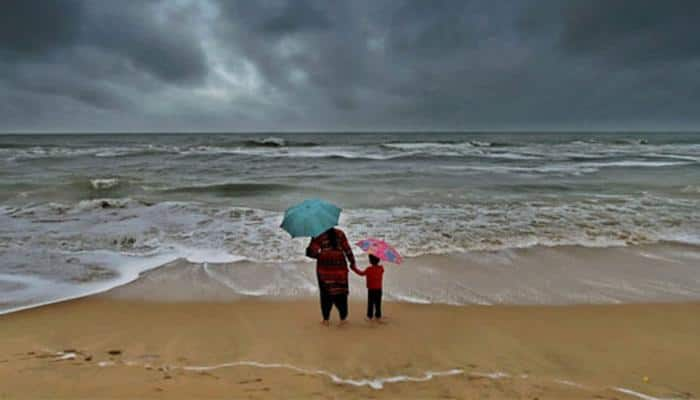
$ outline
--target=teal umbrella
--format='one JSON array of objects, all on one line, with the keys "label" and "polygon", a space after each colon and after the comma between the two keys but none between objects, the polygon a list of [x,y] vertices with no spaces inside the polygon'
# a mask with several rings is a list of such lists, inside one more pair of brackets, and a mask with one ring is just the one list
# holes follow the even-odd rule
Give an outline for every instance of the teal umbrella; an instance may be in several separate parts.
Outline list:
[{"label": "teal umbrella", "polygon": [[340,208],[326,201],[319,199],[309,199],[287,209],[281,226],[286,231],[293,237],[315,237],[338,224],[338,221],[341,210]]}]

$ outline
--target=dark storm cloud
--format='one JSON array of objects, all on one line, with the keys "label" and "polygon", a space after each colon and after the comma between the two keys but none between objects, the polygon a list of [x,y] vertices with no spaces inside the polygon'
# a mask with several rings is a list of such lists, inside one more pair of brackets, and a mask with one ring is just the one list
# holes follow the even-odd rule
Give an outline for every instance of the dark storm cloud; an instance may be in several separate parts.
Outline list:
[{"label": "dark storm cloud", "polygon": [[93,7],[86,22],[85,43],[119,54],[132,63],[137,68],[141,68],[153,74],[159,79],[169,82],[178,83],[195,82],[202,79],[207,73],[206,59],[198,39],[176,21],[158,22],[156,11],[151,10],[149,2],[132,2],[125,6],[123,2],[98,3],[99,7]]},{"label": "dark storm cloud", "polygon": [[44,57],[53,56],[52,51],[77,46],[90,46],[118,54],[138,68],[146,70],[162,80],[173,82],[186,82],[203,78],[207,71],[206,60],[198,39],[175,21],[158,22],[154,5],[158,3],[150,1],[91,2],[83,0],[9,0],[3,3],[0,15],[0,49],[5,50],[5,58],[8,62],[14,57],[21,58],[25,56]]},{"label": "dark storm cloud", "polygon": [[0,53],[4,58],[21,56],[42,55],[55,48],[70,45],[78,36],[80,29],[82,17],[82,6],[79,1],[71,0],[46,0],[36,1],[11,0],[3,2],[0,6]]},{"label": "dark storm cloud", "polygon": [[[570,53],[586,56],[593,55],[604,56],[616,62],[629,64],[633,67],[646,62],[671,62],[686,61],[700,58],[700,41],[696,40],[699,32],[698,21],[700,17],[700,2],[692,0],[682,0],[667,2],[651,0],[618,0],[614,1],[598,0],[579,1],[562,2],[558,1],[536,3],[531,10],[531,29],[541,22],[539,29],[548,30],[549,35],[554,30],[560,30],[559,43],[562,49]],[[546,17],[560,17],[560,24],[555,20],[546,21]]]},{"label": "dark storm cloud", "polygon": [[[527,129],[535,127],[594,128],[697,127],[700,120],[700,52],[699,3],[693,1],[613,0],[433,1],[411,0],[382,1],[298,0],[207,0],[102,2],[70,0],[12,1],[4,2],[0,20],[0,68],[1,102],[13,101],[0,107],[0,114],[15,127],[42,127],[55,122],[57,113],[73,113],[62,126],[86,129],[99,125],[109,129],[248,130],[359,129]],[[41,115],[23,124],[23,115]]]},{"label": "dark storm cloud", "polygon": [[[285,94],[290,103],[298,104],[300,118],[304,119],[315,110],[326,110],[322,114],[331,119],[349,124],[358,117],[377,123],[399,111],[405,114],[424,113],[437,117],[431,104],[448,103],[442,99],[458,96],[460,90],[455,84],[455,73],[468,68],[469,59],[479,44],[479,30],[488,30],[480,20],[489,10],[482,6],[452,1],[391,3],[306,1],[300,11],[291,14],[277,2],[237,2],[221,1],[223,15],[219,32],[223,41],[235,44],[234,56],[244,54],[258,69],[267,84]],[[277,30],[259,29],[271,25],[289,27],[283,34]],[[452,109],[461,108],[461,103],[453,103]],[[279,21],[283,14],[288,21],[284,24]]]},{"label": "dark storm cloud", "polygon": [[[96,109],[120,109],[132,105],[123,92],[130,90],[136,92],[156,88],[163,84],[191,85],[202,81],[208,72],[205,57],[198,38],[186,29],[177,29],[173,21],[160,22],[154,8],[156,2],[129,1],[119,2],[96,2],[73,0],[12,0],[3,3],[0,15],[0,69],[3,73],[0,77],[10,89],[41,95],[61,101],[72,100]],[[44,107],[46,102],[32,103]],[[15,102],[21,93],[11,97]]]},{"label": "dark storm cloud", "polygon": [[282,5],[273,17],[267,19],[260,27],[262,31],[274,35],[282,35],[295,33],[308,30],[324,30],[329,28],[330,24],[327,15],[321,12],[306,0],[300,0],[293,3],[292,2]]}]

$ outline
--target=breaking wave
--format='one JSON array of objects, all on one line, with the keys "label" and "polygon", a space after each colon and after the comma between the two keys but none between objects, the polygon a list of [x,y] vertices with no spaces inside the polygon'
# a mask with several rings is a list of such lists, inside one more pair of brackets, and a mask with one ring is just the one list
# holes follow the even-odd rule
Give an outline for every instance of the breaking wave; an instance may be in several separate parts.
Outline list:
[{"label": "breaking wave", "polygon": [[96,190],[101,190],[110,189],[115,187],[119,185],[120,183],[119,179],[115,178],[101,178],[97,179],[91,179],[90,182],[91,187]]},{"label": "breaking wave", "polygon": [[[312,293],[315,276],[293,266],[304,261],[305,240],[292,240],[279,227],[283,209],[307,197],[326,197],[344,208],[340,223],[350,237],[379,236],[394,244],[407,259],[487,252],[506,254],[532,248],[591,247],[622,249],[673,243],[700,244],[700,201],[697,178],[700,165],[700,143],[692,136],[673,138],[657,134],[644,143],[633,137],[614,135],[537,135],[340,135],[169,135],[109,137],[103,136],[78,137],[58,136],[0,139],[0,276],[0,304],[32,303],[103,288],[131,273],[119,265],[136,265],[133,271],[177,259],[208,266],[198,271],[237,293],[249,295]],[[420,286],[420,281],[386,293],[392,299],[416,302],[463,301],[455,292],[472,302],[497,303],[499,298],[477,295],[467,285],[451,287],[450,297]],[[257,280],[260,274],[289,283],[297,293]],[[657,283],[643,287],[648,290],[689,291],[693,288],[660,288]],[[590,275],[586,283],[600,289],[607,283]],[[536,293],[524,298],[542,299],[547,293]],[[500,294],[504,298],[517,298],[512,293]]]},{"label": "breaking wave", "polygon": [[269,183],[222,183],[220,184],[207,184],[170,188],[160,190],[161,192],[175,194],[200,193],[207,193],[222,196],[255,196],[270,193],[283,193],[295,189],[293,185]]},{"label": "breaking wave", "polygon": [[292,137],[267,137],[241,140],[210,140],[206,143],[169,143],[150,144],[138,143],[116,146],[112,145],[71,147],[53,144],[47,145],[20,145],[6,144],[0,145],[0,160],[22,161],[38,159],[58,159],[72,157],[116,158],[173,156],[177,157],[232,156],[269,158],[332,159],[388,161],[397,159],[432,158],[500,159],[517,161],[540,160],[544,163],[563,161],[574,163],[599,159],[616,158],[610,166],[654,166],[647,158],[655,158],[660,164],[673,160],[700,163],[700,144],[656,144],[637,139],[593,140],[574,140],[558,143],[531,143],[526,141],[496,142],[482,140],[440,141],[388,141],[375,144],[361,143],[342,143],[302,140],[297,140]]}]

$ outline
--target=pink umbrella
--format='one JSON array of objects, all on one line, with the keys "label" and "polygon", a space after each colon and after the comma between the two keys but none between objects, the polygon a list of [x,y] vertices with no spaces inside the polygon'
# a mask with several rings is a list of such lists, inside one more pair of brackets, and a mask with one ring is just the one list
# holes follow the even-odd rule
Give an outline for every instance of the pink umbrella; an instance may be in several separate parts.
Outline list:
[{"label": "pink umbrella", "polygon": [[355,243],[359,247],[367,253],[375,256],[382,260],[398,264],[402,263],[402,258],[398,252],[391,246],[382,240],[374,238],[368,238]]}]

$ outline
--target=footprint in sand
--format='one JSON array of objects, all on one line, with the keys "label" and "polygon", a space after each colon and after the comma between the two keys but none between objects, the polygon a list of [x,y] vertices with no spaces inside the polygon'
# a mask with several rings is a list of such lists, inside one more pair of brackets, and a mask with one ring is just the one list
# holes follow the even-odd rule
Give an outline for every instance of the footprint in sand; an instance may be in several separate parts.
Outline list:
[{"label": "footprint in sand", "polygon": [[262,382],[262,378],[254,378],[256,379],[243,380],[238,382],[238,384],[244,384],[253,383]]},{"label": "footprint in sand", "polygon": [[221,378],[209,372],[205,371],[199,371],[197,374],[201,376],[209,377],[214,379],[218,380]]},{"label": "footprint in sand", "polygon": [[266,392],[272,390],[268,387],[262,387],[264,388],[256,389],[258,388],[253,388],[245,389],[246,392],[249,392],[262,391]]}]

